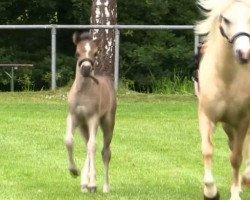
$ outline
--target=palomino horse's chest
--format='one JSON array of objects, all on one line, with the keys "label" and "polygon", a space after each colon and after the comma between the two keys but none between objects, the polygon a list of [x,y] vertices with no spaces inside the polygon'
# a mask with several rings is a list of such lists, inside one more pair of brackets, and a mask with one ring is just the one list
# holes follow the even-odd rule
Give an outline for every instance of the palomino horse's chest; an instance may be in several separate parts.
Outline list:
[{"label": "palomino horse's chest", "polygon": [[226,122],[231,124],[235,124],[242,119],[250,116],[250,90],[247,91],[245,87],[237,87],[237,89],[233,88],[223,91],[218,92],[218,93],[213,95],[213,98],[205,97],[201,103],[204,105],[202,106],[205,111],[210,117],[212,119],[215,121],[221,121]]}]

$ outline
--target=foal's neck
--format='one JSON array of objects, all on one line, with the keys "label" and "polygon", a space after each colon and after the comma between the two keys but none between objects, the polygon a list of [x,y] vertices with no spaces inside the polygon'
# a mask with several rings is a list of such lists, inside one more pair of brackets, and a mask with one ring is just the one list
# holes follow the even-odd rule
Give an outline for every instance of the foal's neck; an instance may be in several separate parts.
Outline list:
[{"label": "foal's neck", "polygon": [[84,77],[79,73],[77,73],[75,79],[75,85],[77,89],[77,91],[84,91],[86,92],[91,89],[91,90],[93,89],[93,85],[96,84],[92,78],[90,77]]}]

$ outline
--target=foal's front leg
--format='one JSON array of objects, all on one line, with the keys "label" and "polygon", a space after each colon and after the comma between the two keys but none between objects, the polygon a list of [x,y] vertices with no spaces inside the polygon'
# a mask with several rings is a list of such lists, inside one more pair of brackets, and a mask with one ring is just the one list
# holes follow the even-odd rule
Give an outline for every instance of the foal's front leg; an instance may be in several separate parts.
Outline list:
[{"label": "foal's front leg", "polygon": [[67,126],[65,142],[67,150],[68,150],[68,155],[69,159],[68,164],[68,168],[72,176],[79,176],[79,171],[76,166],[74,159],[74,152],[73,154],[74,148],[74,132],[77,124],[76,121],[73,116],[69,113],[67,119]]},{"label": "foal's front leg", "polygon": [[212,138],[215,128],[215,123],[212,122],[200,108],[199,115],[199,125],[201,133],[202,141],[202,151],[204,162],[204,168],[205,172],[204,179],[204,199],[212,199],[214,200],[219,199],[219,194],[216,187],[212,173],[212,169],[213,149]]},{"label": "foal's front leg", "polygon": [[[98,117],[95,116],[90,119],[89,118],[88,124],[89,138],[87,144],[87,158],[85,164],[85,173],[87,168],[89,167],[89,178],[88,188],[90,192],[96,192],[97,185],[96,182],[96,175],[95,164],[96,146],[96,137],[98,125]],[[89,166],[88,165],[89,162]]]}]

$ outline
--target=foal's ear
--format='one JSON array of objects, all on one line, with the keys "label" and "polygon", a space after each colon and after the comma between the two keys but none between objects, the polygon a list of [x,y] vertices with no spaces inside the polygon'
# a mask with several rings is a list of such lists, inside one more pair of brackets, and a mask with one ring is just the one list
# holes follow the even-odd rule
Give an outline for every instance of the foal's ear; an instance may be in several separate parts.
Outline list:
[{"label": "foal's ear", "polygon": [[73,42],[76,46],[81,39],[80,35],[81,37],[81,33],[77,31],[75,32],[74,33],[72,37],[73,41]]}]

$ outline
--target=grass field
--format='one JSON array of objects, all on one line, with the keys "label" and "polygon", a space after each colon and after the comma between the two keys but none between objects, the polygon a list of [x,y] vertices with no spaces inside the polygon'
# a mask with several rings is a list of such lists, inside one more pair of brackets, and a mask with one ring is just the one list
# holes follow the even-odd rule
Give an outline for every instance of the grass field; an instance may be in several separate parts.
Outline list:
[{"label": "grass field", "polygon": [[[146,95],[124,92],[118,95],[118,107],[114,138],[112,142],[112,155],[110,175],[111,183],[111,194],[102,194],[103,168],[100,152],[102,144],[101,134],[98,134],[97,174],[98,188],[97,194],[84,194],[80,192],[80,178],[72,179],[67,169],[67,155],[64,143],[67,110],[66,99],[66,92],[62,91],[55,92],[17,93],[0,93],[0,200],[7,200],[39,199],[43,200],[70,199],[92,199],[97,200],[101,199],[122,200],[145,200],[149,199],[160,200],[196,200],[203,199],[202,193],[203,165],[200,149],[200,137],[197,122],[197,105],[196,98],[191,95],[165,96],[161,95]],[[231,169],[229,161],[229,152],[225,135],[219,128],[214,138],[215,147],[214,170],[215,177],[222,197],[221,199],[229,199],[231,175]],[[82,167],[85,156],[85,147],[81,137],[77,134],[75,140],[76,159],[78,166]],[[243,199],[250,199],[250,190],[244,189]]]}]

